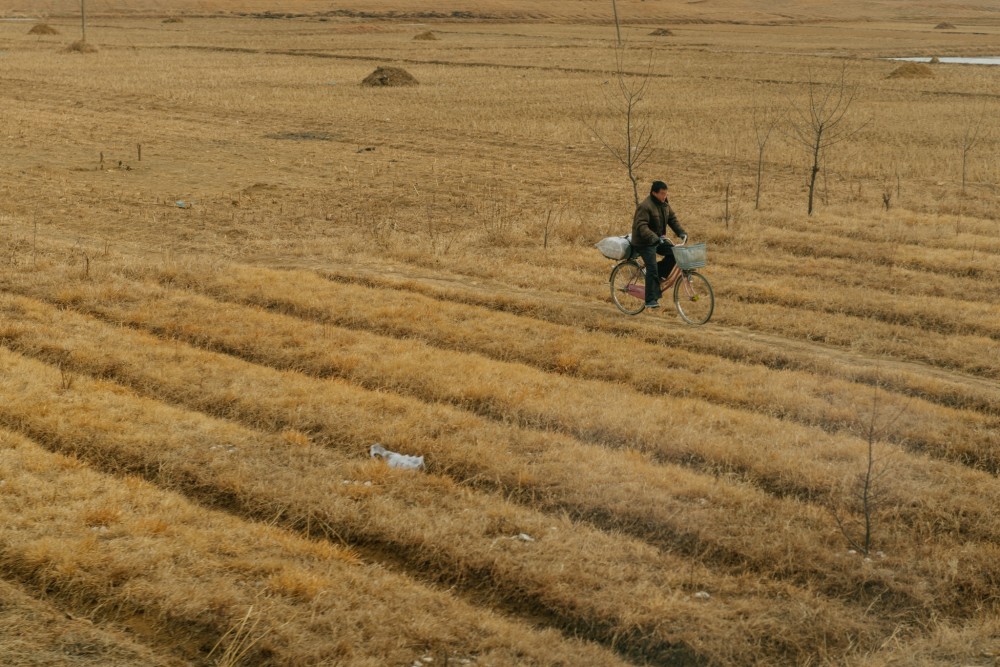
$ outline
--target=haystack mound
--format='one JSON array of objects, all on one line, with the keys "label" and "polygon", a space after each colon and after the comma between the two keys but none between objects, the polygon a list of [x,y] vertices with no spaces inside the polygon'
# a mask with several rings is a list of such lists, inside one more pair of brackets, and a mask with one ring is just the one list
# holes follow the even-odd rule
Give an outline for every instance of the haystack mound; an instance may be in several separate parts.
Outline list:
[{"label": "haystack mound", "polygon": [[56,35],[60,33],[57,30],[47,24],[41,23],[35,25],[29,30],[28,34],[39,35]]},{"label": "haystack mound", "polygon": [[431,31],[427,31],[414,36],[413,39],[416,40],[434,41],[440,39]]},{"label": "haystack mound", "polygon": [[417,85],[418,81],[412,75],[402,68],[390,67],[378,67],[375,71],[368,75],[361,83],[361,85],[373,87],[389,87]]},{"label": "haystack mound", "polygon": [[889,74],[887,78],[903,78],[907,79],[918,78],[929,78],[935,76],[932,70],[927,64],[915,62],[909,62],[902,65]]},{"label": "haystack mound", "polygon": [[948,22],[941,22],[935,26],[935,29],[954,29],[957,27],[953,24]]},{"label": "haystack mound", "polygon": [[930,59],[929,64],[940,64],[940,59],[936,56],[935,56]]},{"label": "haystack mound", "polygon": [[81,40],[71,43],[65,50],[66,52],[87,53],[95,53],[99,50],[90,43]]},{"label": "haystack mound", "polygon": [[669,36],[673,35],[672,31],[668,29],[664,28],[659,28],[648,34],[651,36]]}]

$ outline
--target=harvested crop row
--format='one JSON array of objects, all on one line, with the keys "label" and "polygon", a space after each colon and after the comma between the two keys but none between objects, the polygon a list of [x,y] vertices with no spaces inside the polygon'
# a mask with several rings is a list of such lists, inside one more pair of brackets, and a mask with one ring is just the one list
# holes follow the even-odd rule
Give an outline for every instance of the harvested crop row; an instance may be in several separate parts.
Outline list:
[{"label": "harvested crop row", "polygon": [[[74,606],[82,606],[95,616],[126,624],[189,664],[223,664],[225,650],[232,656],[245,647],[244,664],[329,664],[335,662],[362,665],[409,664],[425,655],[480,658],[483,662],[546,664],[562,660],[578,664],[621,664],[614,656],[595,647],[499,619],[377,567],[361,566],[352,553],[324,542],[308,541],[264,525],[244,522],[226,514],[207,510],[135,478],[119,480],[87,470],[78,460],[47,452],[19,435],[0,430],[0,477],[5,481],[0,496],[0,569]],[[248,619],[243,635],[227,633]],[[85,391],[101,393],[100,386],[81,386]],[[52,377],[44,371],[40,376],[51,383]]]},{"label": "harvested crop row", "polygon": [[[369,391],[359,392],[344,383],[324,382],[255,365],[268,362],[282,369],[312,370],[317,375],[381,378],[375,389],[398,389],[403,380],[387,366],[415,373],[423,394],[443,391],[455,382],[469,394],[454,401],[462,405],[488,395],[491,385],[501,388],[495,415],[506,415],[505,421],[530,421],[550,428],[557,425],[553,417],[536,407],[534,418],[517,417],[526,410],[516,400],[545,402],[570,390],[569,380],[555,375],[549,385],[539,386],[547,377],[531,369],[457,353],[457,369],[440,364],[452,354],[387,338],[383,344],[367,345],[368,336],[190,295],[174,302],[166,301],[167,292],[155,287],[161,299],[149,294],[142,311],[129,314],[118,308],[110,319],[150,329],[163,339],[113,327],[27,299],[8,300],[3,311],[19,323],[7,326],[1,334],[6,346],[73,371],[111,378],[159,398],[270,429],[294,428],[304,430],[325,442],[336,444],[370,436],[398,448],[411,448],[414,441],[443,438],[417,429],[409,433],[391,420],[372,435],[363,413],[380,409],[398,415],[430,409],[418,400],[392,402]],[[728,498],[711,490],[712,480],[671,466],[655,466],[590,447],[582,447],[568,438],[546,437],[477,419],[469,420],[458,410],[437,410],[431,422],[457,433],[462,423],[466,433],[455,437],[492,443],[493,450],[507,453],[503,460],[463,459],[461,450],[439,454],[434,464],[471,480],[501,478],[508,493],[552,478],[555,466],[570,468],[559,477],[592,482],[583,486],[608,486],[608,479],[626,480],[639,474],[663,496],[624,488],[619,496],[614,486],[605,491],[616,495],[611,506],[589,503],[575,512],[615,518],[611,527],[639,526],[641,531],[653,531],[650,519],[669,521],[674,514],[691,509],[687,501],[677,505],[672,494],[686,488],[681,497],[710,499],[722,517],[734,512],[732,523],[722,527],[719,533],[730,537],[750,522],[742,507],[770,502],[758,493]],[[541,462],[512,458],[520,441],[537,448],[550,447],[553,467],[532,472]],[[661,441],[659,421],[638,435],[622,431],[614,446],[646,447],[646,438]],[[281,402],[251,390],[255,383],[280,396],[291,394],[308,396],[295,406],[296,419],[290,420]],[[580,409],[564,406],[598,430],[613,431],[617,427],[602,420],[603,411],[588,416],[596,407],[588,402]],[[577,386],[603,397],[614,385],[581,382]],[[546,500],[543,488],[523,494],[567,510],[556,498]],[[793,502],[782,511],[777,506],[770,512],[783,516],[807,511]],[[605,460],[599,468],[579,466],[586,454]],[[655,408],[657,399],[635,394],[635,398]],[[202,346],[222,353],[201,352],[177,341]],[[184,371],[199,374],[199,383],[193,387]],[[135,296],[142,288],[133,286],[117,293]],[[666,533],[668,540],[683,527],[681,522]],[[462,373],[484,381],[470,386]],[[253,360],[248,363],[229,358],[226,353]],[[764,553],[757,560],[768,563],[774,554]],[[332,422],[325,414],[333,409],[338,418]],[[502,387],[520,386],[517,393]],[[529,458],[539,459],[529,447]]]},{"label": "harvested crop row", "polygon": [[[968,517],[969,510],[988,501],[991,479],[965,472],[962,492],[936,479],[936,469],[922,469],[917,460],[900,466],[901,490],[900,524],[881,535],[887,550],[913,564],[914,571],[854,570],[835,545],[839,541],[823,509],[772,498],[748,486],[719,487],[710,476],[696,475],[673,466],[653,466],[637,458],[579,444],[564,436],[500,427],[446,408],[433,408],[411,399],[396,399],[343,385],[294,376],[99,324],[22,299],[7,311],[28,326],[6,329],[6,343],[26,353],[62,363],[64,368],[107,376],[163,398],[272,429],[295,427],[332,446],[357,447],[357,442],[379,440],[396,449],[421,448],[441,470],[474,484],[498,487],[511,496],[637,534],[644,539],[756,570],[805,582],[839,596],[857,594],[861,578],[882,590],[874,604],[906,609],[914,602],[906,599],[925,585],[911,586],[910,579],[936,578],[935,566],[954,545],[935,536],[932,524],[945,519],[976,535],[988,525],[991,509]],[[706,438],[696,413],[694,426],[673,429],[681,445],[700,447],[723,463],[737,455],[761,458],[761,446],[775,449],[763,464],[781,470],[778,484],[814,474],[809,483],[838,485],[849,442],[820,441],[817,451],[790,464],[778,455],[782,446],[794,451],[813,438],[807,431],[788,442],[777,440],[772,423],[765,424],[759,443],[748,441],[738,426]],[[937,599],[918,603],[950,605],[943,590]],[[372,414],[392,415],[372,424]],[[978,500],[966,503],[965,490]],[[953,478],[957,471],[945,469],[946,478]],[[268,386],[265,397],[254,388]],[[483,456],[481,446],[489,447],[490,456]],[[188,380],[198,373],[197,387]]]},{"label": "harvested crop row", "polygon": [[[833,432],[857,432],[864,429],[872,389],[790,370],[781,373],[642,343],[621,346],[620,340],[596,333],[575,335],[573,330],[512,316],[473,311],[407,295],[384,295],[369,288],[308,282],[300,273],[290,277],[278,272],[262,272],[271,280],[264,285],[261,273],[243,268],[229,283],[222,275],[184,281],[238,302],[263,303],[279,291],[286,295],[279,310],[350,328],[424,340],[437,347],[467,350],[505,361],[518,361],[584,378],[627,383],[639,391],[700,397],[719,404],[793,420]],[[938,457],[992,470],[999,469],[997,419],[881,392],[884,413],[902,413],[880,437]],[[10,288],[44,298],[75,302],[76,307],[114,321],[127,321],[167,335],[198,341],[229,328],[220,321],[206,332],[191,331],[182,314],[188,307],[214,310],[215,304],[162,305],[178,312],[169,317],[144,304],[146,298],[169,301],[171,295],[127,282],[93,292],[83,288],[72,294],[58,272],[47,279],[33,273],[31,284],[8,282]],[[284,344],[272,339],[261,346],[244,334],[244,341],[217,341],[215,345],[279,367],[302,368],[315,375],[333,374],[355,378],[366,370],[351,358],[328,358],[326,337],[336,331],[301,335],[294,323],[274,324],[286,332]],[[421,374],[443,385],[439,390],[410,389],[493,414],[509,414],[524,394],[506,389],[511,382],[475,383],[465,391],[458,388],[480,376],[460,369],[462,383],[444,383],[440,373],[412,360],[405,367],[370,370],[377,378],[399,376],[412,385]],[[657,437],[647,434],[637,437],[588,423],[602,414],[611,387],[599,385],[600,390],[587,393],[597,406],[576,399],[552,402],[559,410],[545,408],[521,415],[528,425],[557,426],[587,440],[612,440],[625,445],[649,442]],[[342,303],[365,304],[377,299],[383,303],[370,309],[338,307]],[[376,352],[366,354],[370,368],[387,363]],[[630,428],[647,420],[618,418],[613,423]],[[542,375],[519,379],[523,385],[538,386]],[[626,411],[637,409],[624,393],[620,400]],[[293,278],[300,289],[294,292],[281,283]],[[452,365],[482,364],[470,356]],[[536,398],[544,405],[550,402],[538,389]],[[276,359],[277,348],[289,350]],[[646,414],[662,411],[661,405]]]},{"label": "harvested crop row", "polygon": [[[0,422],[26,433],[51,449],[73,454],[110,471],[144,474],[163,486],[180,488],[209,502],[222,503],[246,515],[265,518],[384,551],[426,577],[471,590],[577,635],[615,644],[619,651],[666,661],[703,659],[721,664],[774,663],[802,660],[801,647],[827,645],[842,650],[853,641],[868,645],[876,623],[864,629],[846,608],[783,584],[764,584],[726,575],[626,538],[606,534],[460,487],[445,478],[393,471],[368,460],[348,459],[293,432],[282,441],[232,424],[137,397],[118,386],[78,377],[62,392],[59,370],[0,350],[0,393],[10,397],[0,408]],[[281,386],[274,398],[293,416],[312,386],[288,393]],[[417,429],[461,427],[442,423],[430,409]],[[344,406],[332,405],[325,410],[332,420],[351,419]],[[345,450],[357,447],[357,427],[343,434]],[[711,588],[714,603],[706,605],[691,594]],[[397,412],[389,399],[372,414],[387,415]],[[245,388],[235,384],[229,390],[233,403]],[[756,642],[762,634],[771,638],[765,647]],[[178,362],[189,383],[191,369]],[[482,458],[484,446],[474,447]],[[880,577],[877,567],[868,576]]]},{"label": "harvested crop row", "polygon": [[[591,309],[561,307],[532,293],[498,296],[478,288],[458,287],[459,279],[447,287],[427,282],[391,279],[367,271],[322,272],[336,283],[365,286],[378,291],[378,301],[385,303],[391,291],[400,290],[438,300],[438,309],[450,316],[459,317],[460,309],[449,310],[444,303],[463,304],[532,318],[534,328],[539,320],[570,329],[575,334],[557,349],[547,349],[543,367],[578,374],[577,364],[558,366],[559,352],[572,347],[574,341],[596,335],[629,336],[632,345],[619,347],[623,354],[635,344],[646,344],[645,350],[652,366],[664,366],[663,355],[669,360],[668,366],[699,368],[718,363],[725,374],[733,374],[733,363],[748,372],[754,364],[776,370],[805,372],[795,378],[809,385],[811,374],[882,388],[945,405],[1000,416],[1000,395],[995,382],[966,375],[954,376],[949,372],[918,364],[847,354],[828,359],[807,343],[797,349],[788,338],[781,349],[764,342],[755,342],[753,334],[730,335],[725,329],[664,326],[657,321],[644,318],[621,318],[610,304],[599,313]],[[138,275],[158,275],[165,284],[183,284],[186,288],[203,290],[217,298],[254,304],[314,319],[348,325],[347,321],[331,320],[329,311],[317,305],[316,294],[334,296],[335,289],[323,290],[306,272],[292,271],[295,283],[305,282],[310,288],[301,296],[287,290],[280,294],[257,281],[241,287],[217,276],[201,286],[193,276],[207,273],[196,269],[189,274],[172,267],[161,271],[146,269],[129,272]],[[436,335],[414,324],[395,322],[396,328],[383,327],[376,329],[391,334],[416,335],[437,342]],[[475,340],[477,351],[504,359],[518,354],[519,350],[495,350],[495,343],[485,336]],[[501,325],[483,311],[477,315],[484,327]],[[271,275],[277,284],[283,282],[279,271]],[[539,338],[533,331],[525,340]],[[363,319],[363,312],[351,315]],[[250,280],[248,268],[243,275]]]},{"label": "harvested crop row", "polygon": [[[282,369],[300,370],[315,376],[337,375],[371,388],[387,387],[422,398],[446,402],[503,420],[514,418],[524,426],[558,429],[590,442],[646,449],[660,438],[662,423],[645,418],[664,410],[662,400],[589,380],[571,380],[465,354],[364,332],[359,333],[268,314],[110,276],[96,290],[85,287],[71,292],[63,275],[34,273],[30,285],[7,283],[9,287],[47,299],[72,303],[74,307],[108,320],[142,327],[168,338],[176,338]],[[577,369],[579,375],[625,383],[648,392],[651,381],[657,391],[700,396],[724,405],[787,418],[835,432],[859,433],[865,429],[873,390],[847,383],[813,378],[805,374],[782,373],[698,359],[689,371],[678,366],[685,356],[639,345],[610,354],[596,345],[582,350],[580,341],[567,341],[561,354],[589,359],[588,369]],[[959,411],[881,392],[878,397],[883,414],[900,414],[879,437],[937,457],[994,470],[1000,469],[997,420],[974,413]],[[411,299],[403,301],[392,319],[441,337],[447,323]],[[371,296],[369,290],[342,288],[334,302],[360,302]],[[550,346],[531,356],[530,344],[518,346],[523,360],[542,366]],[[373,328],[390,326],[388,317],[364,322]],[[507,340],[495,334],[490,341],[496,346],[507,346]],[[640,361],[656,360],[659,352],[661,364],[647,369]],[[363,313],[352,311],[349,324],[356,326]],[[536,340],[545,336],[536,326]],[[521,338],[528,338],[526,322]]]},{"label": "harvested crop row", "polygon": [[[881,363],[852,353],[829,359],[804,342],[799,348],[785,343],[782,348],[719,328],[665,327],[651,318],[621,318],[613,308],[564,308],[536,295],[498,296],[479,287],[460,288],[458,278],[448,287],[434,281],[420,282],[383,279],[366,270],[330,274],[337,282],[360,283],[374,290],[351,294],[361,304],[375,301],[375,308],[353,312],[333,321],[324,300],[336,301],[346,297],[337,286],[327,285],[312,272],[259,269],[236,265],[191,268],[173,265],[129,267],[127,274],[177,284],[226,300],[254,304],[346,326],[369,327],[390,335],[419,337],[435,345],[478,352],[503,360],[517,360],[560,372],[621,381],[620,363],[606,369],[580,363],[614,340],[626,354],[633,346],[621,346],[618,335],[640,340],[646,367],[672,370],[637,385],[652,390],[690,392],[693,387],[707,388],[706,398],[758,410],[755,398],[763,387],[797,386],[793,393],[768,402],[765,412],[829,428],[838,426],[815,416],[816,403],[802,411],[795,407],[818,382],[821,402],[830,403],[832,398],[825,380],[831,377],[920,397],[943,405],[977,410],[1000,417],[1000,396],[995,383],[964,376],[951,378],[947,372],[914,364]],[[432,297],[438,305],[433,323],[390,318],[384,323],[372,325],[391,309],[406,307],[414,292]],[[490,328],[513,330],[518,325],[526,332],[515,349],[488,335]],[[529,321],[477,310],[472,321],[467,310],[441,303],[442,299],[530,317]],[[687,373],[683,369],[728,377],[726,383],[742,390],[730,393]],[[485,332],[469,341],[448,338],[447,333],[457,328],[453,322]],[[774,382],[755,365],[787,371],[800,370],[785,382]],[[23,291],[24,282],[34,277],[13,271],[11,288]],[[75,269],[56,271],[72,281]],[[854,402],[854,391],[842,399],[847,403]],[[525,341],[538,342],[522,351]],[[557,325],[540,327],[538,320]],[[636,366],[631,364],[629,374],[635,375]],[[430,302],[418,299],[416,307]],[[679,377],[672,378],[675,366]]]},{"label": "harvested crop row", "polygon": [[996,221],[988,218],[977,218],[973,216],[955,216],[951,218],[936,216],[923,219],[908,212],[885,216],[876,225],[866,216],[837,215],[834,225],[824,225],[818,230],[815,220],[792,215],[766,220],[767,227],[781,230],[777,235],[786,235],[795,232],[828,237],[829,241],[849,247],[863,247],[867,244],[905,245],[911,248],[913,253],[919,253],[921,248],[933,248],[941,250],[970,251],[1000,255],[1000,240],[996,236]]},{"label": "harvested crop row", "polygon": [[984,336],[966,335],[949,335],[917,329],[913,327],[875,322],[870,319],[835,313],[827,313],[810,310],[806,318],[798,306],[754,300],[748,303],[735,300],[717,317],[720,324],[742,327],[804,340],[815,341],[848,349],[859,349],[870,355],[917,362],[993,380],[1000,380],[1000,342]]},{"label": "harvested crop row", "polygon": [[[764,252],[759,247],[731,244],[712,247],[710,265],[704,272],[715,287],[718,302],[712,325],[697,332],[717,331],[717,325],[734,324],[806,341],[821,340],[847,350],[861,350],[869,354],[928,363],[965,372],[982,371],[980,359],[1000,349],[1000,334],[993,311],[998,307],[988,281],[931,276],[937,283],[925,285],[926,276],[909,280],[893,277],[884,285],[884,277],[893,271],[913,275],[917,272],[885,266],[861,267],[846,260],[787,258],[755,260]],[[610,332],[625,322],[607,298],[607,265],[566,275],[546,276],[536,267],[539,260],[504,263],[503,274],[526,290],[534,290],[541,296],[534,308],[552,311],[562,307],[572,293],[580,301],[594,302],[596,296],[608,304],[606,315],[618,317],[619,324],[603,325]],[[508,307],[510,283],[497,280],[498,268],[486,269],[476,276],[455,277],[456,284],[480,280],[487,282],[501,294],[491,293],[492,304],[480,300],[491,308]],[[329,273],[342,279],[357,280],[348,269],[340,268]],[[677,318],[671,307],[660,314],[669,324]],[[817,271],[815,265],[842,263],[836,270]],[[770,305],[785,306],[787,314],[778,311],[779,322],[770,321],[777,316]],[[942,347],[943,336],[966,336]],[[691,343],[692,349],[707,349],[704,341]],[[557,316],[543,311],[535,316],[552,320]],[[982,340],[988,346],[985,355],[976,348]],[[899,340],[886,346],[887,332]],[[925,347],[921,344],[925,334],[933,334]],[[669,337],[683,338],[681,332],[670,332]],[[725,356],[738,359],[724,350],[717,351]],[[996,363],[984,368],[996,372]],[[514,312],[532,312],[524,307]],[[441,283],[440,274],[431,281]],[[421,265],[420,258],[408,258]]]},{"label": "harvested crop row", "polygon": [[908,298],[896,291],[880,291],[875,285],[863,284],[852,286],[838,285],[827,279],[806,277],[775,270],[756,270],[746,261],[747,266],[714,268],[712,275],[726,286],[726,296],[747,303],[773,304],[796,309],[801,315],[819,313],[844,315],[866,320],[866,327],[871,322],[919,329],[922,337],[929,333],[944,334],[953,340],[960,336],[973,336],[986,339],[987,348],[981,352],[986,357],[989,349],[1000,350],[1000,322],[996,315],[999,304],[990,299],[983,301],[971,301],[958,287],[953,291],[942,285],[938,285],[938,295],[925,295]]},{"label": "harvested crop row", "polygon": [[727,282],[727,285],[742,284],[759,279],[793,281],[796,285],[809,284],[818,297],[826,297],[831,288],[865,289],[870,299],[883,299],[884,305],[909,317],[940,318],[941,308],[927,309],[921,300],[930,297],[939,304],[942,298],[953,300],[953,317],[962,318],[966,309],[982,311],[988,304],[996,302],[997,294],[989,283],[972,278],[945,278],[941,276],[894,266],[860,266],[850,260],[829,258],[821,259],[782,255],[766,255],[760,252],[748,253],[744,247],[724,245],[710,249],[712,265],[706,270],[715,276],[717,266],[728,272],[739,271],[739,280]]},{"label": "harvested crop row", "polygon": [[930,667],[983,666],[995,667],[1000,650],[1000,621],[996,614],[964,623],[947,621],[936,623],[927,636],[903,642],[887,642],[886,646],[872,655],[864,656],[863,667]]},{"label": "harvested crop row", "polygon": [[768,238],[768,245],[772,252],[782,252],[799,256],[810,261],[823,258],[833,258],[851,261],[860,269],[867,265],[900,267],[939,275],[943,277],[974,278],[994,283],[1000,279],[1000,271],[997,267],[998,258],[995,253],[935,246],[932,242],[922,244],[892,243],[854,243],[845,241],[843,237],[826,234],[820,232],[784,230]]},{"label": "harvested crop row", "polygon": [[[120,667],[181,667],[184,663],[142,645],[118,629],[96,626],[88,619],[74,617],[45,600],[32,597],[20,587],[7,581],[0,580],[0,653],[4,667],[39,667],[43,665],[71,665],[75,667],[107,667],[113,665]],[[4,438],[0,434],[0,448],[5,447]]]}]

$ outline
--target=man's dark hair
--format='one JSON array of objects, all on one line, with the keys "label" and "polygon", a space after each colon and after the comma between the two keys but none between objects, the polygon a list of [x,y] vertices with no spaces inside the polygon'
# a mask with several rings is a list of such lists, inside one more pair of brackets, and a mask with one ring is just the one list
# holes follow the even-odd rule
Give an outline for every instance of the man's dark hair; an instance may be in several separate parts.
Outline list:
[{"label": "man's dark hair", "polygon": [[651,193],[660,192],[658,191],[666,190],[668,187],[666,183],[662,181],[657,180],[652,182],[651,189]]}]

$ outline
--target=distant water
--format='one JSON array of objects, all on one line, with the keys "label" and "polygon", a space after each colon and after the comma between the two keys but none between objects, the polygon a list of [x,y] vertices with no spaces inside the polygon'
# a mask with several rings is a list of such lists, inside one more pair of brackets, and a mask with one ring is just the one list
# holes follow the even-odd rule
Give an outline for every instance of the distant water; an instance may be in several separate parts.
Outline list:
[{"label": "distant water", "polygon": [[[1000,57],[939,57],[938,59],[941,63],[966,64],[1000,65]],[[898,58],[891,58],[889,60],[919,62],[930,62],[931,57],[902,57]]]}]

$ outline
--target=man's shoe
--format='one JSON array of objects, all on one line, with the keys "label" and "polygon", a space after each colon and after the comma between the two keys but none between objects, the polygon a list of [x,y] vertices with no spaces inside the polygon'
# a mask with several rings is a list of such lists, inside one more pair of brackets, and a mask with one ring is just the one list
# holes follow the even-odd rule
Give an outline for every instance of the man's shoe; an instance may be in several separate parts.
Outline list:
[{"label": "man's shoe", "polygon": [[659,308],[660,306],[658,300],[656,300],[646,301],[645,306],[647,308]]}]

